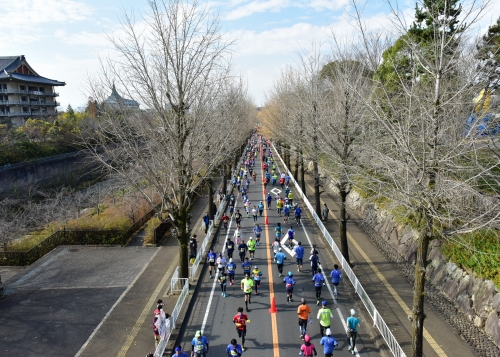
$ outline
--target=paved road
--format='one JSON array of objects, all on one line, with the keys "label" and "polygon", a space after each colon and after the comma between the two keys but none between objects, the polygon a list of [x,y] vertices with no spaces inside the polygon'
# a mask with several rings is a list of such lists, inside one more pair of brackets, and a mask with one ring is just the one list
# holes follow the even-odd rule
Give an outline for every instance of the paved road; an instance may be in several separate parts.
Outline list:
[{"label": "paved road", "polygon": [[5,288],[8,295],[0,302],[0,356],[74,356],[92,332],[123,293],[141,273],[158,250],[158,248],[84,247],[56,247],[56,249],[23,272],[23,276]]},{"label": "paved road", "polygon": [[[307,329],[321,357],[323,349],[319,344],[320,337],[319,324],[316,315],[319,308],[315,303],[316,301],[310,268],[305,261],[304,272],[299,273],[295,264],[295,259],[288,255],[284,268],[284,272],[293,271],[296,282],[294,293],[294,302],[287,306],[285,287],[278,275],[277,267],[271,259],[270,241],[274,241],[274,228],[277,222],[282,222],[282,217],[278,217],[273,200],[272,210],[264,210],[269,222],[266,227],[264,218],[259,218],[258,222],[264,229],[261,241],[261,245],[257,247],[253,263],[259,267],[263,273],[262,283],[258,295],[253,295],[248,314],[251,321],[248,328],[245,356],[285,356],[298,355],[301,343],[296,313],[299,299],[305,296],[311,308],[314,321]],[[216,279],[210,279],[206,269],[201,277],[203,281],[200,288],[195,294],[195,304],[187,317],[189,322],[182,337],[184,350],[191,350],[190,342],[196,330],[202,329],[209,340],[211,346],[209,356],[224,356],[226,347],[232,338],[238,338],[232,319],[240,305],[244,307],[244,297],[238,282],[243,278],[243,271],[237,258],[238,267],[235,279],[238,283],[227,288],[227,298],[222,297],[220,288]],[[339,350],[334,353],[338,356],[352,355],[347,351],[347,341],[343,324],[351,308],[356,307],[361,320],[360,336],[357,341],[357,348],[361,356],[379,356],[379,351],[371,340],[371,327],[363,315],[363,311],[356,306],[349,286],[344,281],[341,285],[338,302],[335,303],[327,287],[323,289],[323,299],[327,301],[333,312],[332,331],[339,344]],[[294,227],[297,240],[302,242],[308,253],[310,249],[310,243],[318,243],[318,231],[308,219],[304,219],[302,227]],[[253,204],[257,204],[260,200],[264,200],[263,187],[260,181],[262,174],[259,160],[256,164],[259,179],[257,184],[250,184],[249,198]],[[243,217],[242,224],[242,233],[246,242],[253,233],[254,219]],[[320,260],[328,275],[333,267],[333,262],[329,255],[320,250]],[[235,223],[231,221],[230,230],[226,236],[221,235],[215,248],[217,252],[222,251],[225,237],[233,235]],[[279,312],[274,316],[268,312],[273,295],[275,298]],[[244,212],[241,196],[237,196],[237,208]],[[279,347],[273,350],[273,344],[277,339]],[[273,317],[276,322],[273,332]],[[294,223],[292,218],[289,223]]]}]

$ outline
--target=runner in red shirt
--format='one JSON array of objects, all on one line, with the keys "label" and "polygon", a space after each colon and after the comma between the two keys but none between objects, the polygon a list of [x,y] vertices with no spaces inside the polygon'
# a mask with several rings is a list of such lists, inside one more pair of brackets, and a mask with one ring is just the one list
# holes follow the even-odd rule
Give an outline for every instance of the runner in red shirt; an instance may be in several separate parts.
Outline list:
[{"label": "runner in red shirt", "polygon": [[242,340],[242,350],[245,351],[246,349],[244,346],[245,342],[246,330],[246,325],[247,321],[250,321],[247,315],[243,313],[243,308],[239,306],[238,310],[238,314],[237,314],[233,317],[233,321],[235,324],[238,335]]}]

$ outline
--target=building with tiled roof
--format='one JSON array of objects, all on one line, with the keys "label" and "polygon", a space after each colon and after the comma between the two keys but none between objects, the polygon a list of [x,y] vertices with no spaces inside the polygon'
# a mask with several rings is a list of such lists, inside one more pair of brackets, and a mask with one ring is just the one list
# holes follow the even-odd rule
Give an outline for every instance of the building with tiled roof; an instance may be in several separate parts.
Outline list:
[{"label": "building with tiled roof", "polygon": [[112,92],[110,96],[105,100],[105,104],[115,109],[119,109],[123,107],[134,109],[139,109],[139,104],[137,101],[129,99],[124,98],[119,95],[114,84],[113,84],[112,88]]},{"label": "building with tiled roof", "polygon": [[0,121],[5,122],[10,121],[13,126],[18,126],[23,125],[27,118],[44,117],[54,117],[58,114],[56,108],[60,104],[54,100],[59,94],[55,92],[54,86],[64,86],[66,83],[43,77],[36,73],[33,69],[27,62],[24,55],[16,56],[0,57]]}]

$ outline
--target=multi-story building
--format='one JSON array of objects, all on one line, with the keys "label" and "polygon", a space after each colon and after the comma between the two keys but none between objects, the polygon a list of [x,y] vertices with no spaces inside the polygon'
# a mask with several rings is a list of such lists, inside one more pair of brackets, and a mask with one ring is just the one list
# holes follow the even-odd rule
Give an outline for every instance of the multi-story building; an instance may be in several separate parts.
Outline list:
[{"label": "multi-story building", "polygon": [[5,122],[9,121],[14,126],[18,126],[23,125],[26,119],[40,117],[47,118],[56,116],[58,103],[55,99],[60,95],[54,91],[54,86],[64,86],[65,83],[43,77],[36,73],[27,62],[24,55],[16,56],[0,57],[0,121]]}]

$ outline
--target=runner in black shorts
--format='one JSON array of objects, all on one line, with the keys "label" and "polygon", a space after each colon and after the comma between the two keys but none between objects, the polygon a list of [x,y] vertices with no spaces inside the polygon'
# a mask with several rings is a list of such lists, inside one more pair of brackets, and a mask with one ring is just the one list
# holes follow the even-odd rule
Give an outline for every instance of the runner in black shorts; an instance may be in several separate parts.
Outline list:
[{"label": "runner in black shorts", "polygon": [[236,225],[238,229],[241,228],[241,222],[242,216],[239,210],[237,210],[235,216],[234,214]]}]

